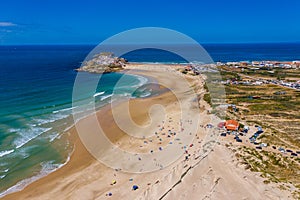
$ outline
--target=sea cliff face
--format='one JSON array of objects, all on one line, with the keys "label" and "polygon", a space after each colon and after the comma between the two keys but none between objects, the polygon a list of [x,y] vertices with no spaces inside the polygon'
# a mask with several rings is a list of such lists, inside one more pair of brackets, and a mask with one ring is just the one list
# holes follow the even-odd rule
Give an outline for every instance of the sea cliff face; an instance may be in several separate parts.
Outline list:
[{"label": "sea cliff face", "polygon": [[104,52],[96,55],[90,60],[83,63],[83,66],[75,70],[77,71],[81,71],[93,73],[107,73],[120,71],[124,69],[123,67],[126,65],[127,61],[127,60],[123,58],[115,57],[113,53]]}]

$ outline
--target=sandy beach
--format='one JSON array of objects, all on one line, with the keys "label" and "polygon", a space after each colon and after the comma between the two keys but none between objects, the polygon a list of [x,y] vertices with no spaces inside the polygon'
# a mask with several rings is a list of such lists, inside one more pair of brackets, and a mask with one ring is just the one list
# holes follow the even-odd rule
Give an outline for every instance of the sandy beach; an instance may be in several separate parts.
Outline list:
[{"label": "sandy beach", "polygon": [[[56,171],[34,182],[19,192],[9,194],[1,198],[6,200],[27,199],[147,199],[260,199],[293,199],[288,191],[281,190],[273,183],[267,184],[263,183],[264,179],[259,174],[245,170],[243,165],[239,164],[234,155],[218,137],[219,131],[215,128],[205,128],[208,123],[216,124],[221,121],[215,116],[207,112],[209,106],[203,99],[199,101],[188,94],[195,92],[201,96],[204,90],[203,85],[204,81],[201,77],[184,75],[175,70],[180,66],[141,64],[129,64],[126,68],[131,73],[153,77],[160,85],[172,85],[171,91],[152,97],[137,99],[132,99],[128,103],[120,103],[112,109],[109,105],[104,107],[93,116],[89,116],[81,120],[65,134],[63,139],[69,139],[74,146],[74,150],[68,163]],[[85,131],[87,135],[98,131],[92,118],[96,117],[112,143],[123,150],[145,154],[151,152],[158,155],[155,159],[171,163],[164,167],[161,162],[156,163],[159,170],[143,173],[131,173],[106,166],[91,155],[83,144],[78,135],[76,127]],[[132,128],[130,124],[124,123],[122,129],[115,123],[113,112],[118,112],[120,119],[125,118],[128,107],[131,119],[140,126],[148,126],[143,136],[149,133],[149,137],[141,138],[129,136],[123,129],[129,129],[133,135],[140,135],[142,130]],[[106,153],[110,162],[120,165],[125,169],[131,167],[142,171],[152,167],[150,162],[143,166],[141,170],[139,164],[135,166],[127,166],[123,158],[112,156],[110,147],[103,145],[101,147],[102,155]],[[196,135],[189,144],[175,140],[175,135],[181,135],[182,124],[193,127],[197,127]],[[163,157],[164,148],[168,145],[178,147],[184,152],[175,162],[171,162],[173,157]],[[178,76],[185,78],[190,85],[189,89],[178,80]],[[189,116],[182,121],[182,110],[189,110]],[[164,113],[162,118],[160,106],[155,109],[155,105],[162,105]],[[195,91],[191,86],[195,84],[200,87]],[[143,163],[143,158],[137,158],[137,163]],[[137,191],[132,189],[133,185],[138,185]],[[177,91],[176,96],[172,91]],[[169,76],[172,72],[175,76]]]}]

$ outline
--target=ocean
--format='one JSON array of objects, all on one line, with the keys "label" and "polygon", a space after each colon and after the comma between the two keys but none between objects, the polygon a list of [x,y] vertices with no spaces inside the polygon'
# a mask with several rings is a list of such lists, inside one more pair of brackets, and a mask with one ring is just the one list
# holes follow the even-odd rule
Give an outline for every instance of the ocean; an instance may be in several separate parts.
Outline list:
[{"label": "ocean", "polygon": [[[219,61],[223,62],[242,61],[257,61],[268,60],[285,61],[289,61],[300,60],[300,43],[251,43],[247,44],[202,44],[202,46],[209,54],[212,58],[215,63]],[[144,50],[138,50],[130,53],[124,56],[132,62],[154,62],[179,63],[186,62],[186,60],[172,53],[163,51],[161,50],[148,49]],[[182,49],[192,52],[193,48],[188,45],[183,45]]]},{"label": "ocean", "polygon": [[[64,130],[71,126],[73,122],[71,115],[72,109],[72,94],[73,86],[77,73],[74,69],[79,67],[87,55],[95,47],[91,45],[40,45],[28,46],[0,46],[0,165],[0,195],[9,192],[20,189],[30,182],[62,166],[67,160],[71,152],[71,148],[67,141],[60,139]],[[300,60],[300,43],[280,43],[278,44],[207,44],[203,45],[215,62],[265,60],[278,60],[283,61]],[[133,87],[138,88],[147,82],[145,78],[138,76],[124,75],[120,73],[113,73],[103,75],[96,91],[87,91],[84,98],[96,102],[97,108],[109,103],[114,89],[121,96],[128,95],[127,87]],[[144,49],[131,52],[123,56],[131,62],[183,63],[187,61],[181,57],[165,51],[152,49]],[[145,90],[135,93],[134,98],[147,96],[150,92]],[[118,89],[113,87],[122,76],[126,77]],[[99,75],[95,74],[86,74],[91,79],[97,79]]]}]

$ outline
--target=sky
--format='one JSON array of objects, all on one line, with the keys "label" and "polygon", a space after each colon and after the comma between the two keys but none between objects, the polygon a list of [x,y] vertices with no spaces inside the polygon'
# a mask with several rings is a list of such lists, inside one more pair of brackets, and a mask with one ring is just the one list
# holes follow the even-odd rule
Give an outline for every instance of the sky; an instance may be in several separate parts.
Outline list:
[{"label": "sky", "polygon": [[193,38],[200,43],[227,43],[270,42],[300,42],[300,0],[290,0],[286,1],[278,0],[253,0],[249,1],[233,0],[169,0],[150,0],[146,1],[140,0],[83,0],[42,0],[4,0],[0,2],[0,45],[5,45],[16,44],[20,45],[27,44],[97,44],[106,39],[120,32],[135,28],[144,27],[160,27],[172,29],[183,33]]}]

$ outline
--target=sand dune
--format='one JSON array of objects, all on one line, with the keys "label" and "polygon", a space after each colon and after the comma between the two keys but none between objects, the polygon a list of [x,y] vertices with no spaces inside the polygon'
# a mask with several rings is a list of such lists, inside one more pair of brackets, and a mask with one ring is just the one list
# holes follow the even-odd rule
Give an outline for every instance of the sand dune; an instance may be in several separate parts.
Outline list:
[{"label": "sand dune", "polygon": [[[74,143],[74,151],[69,162],[65,166],[45,177],[31,184],[19,192],[7,195],[3,199],[113,199],[198,199],[290,199],[288,192],[279,190],[276,185],[263,183],[263,179],[257,174],[244,170],[242,166],[237,163],[234,156],[218,139],[219,133],[217,129],[208,129],[204,127],[208,123],[217,123],[218,119],[212,115],[208,115],[206,111],[197,109],[198,103],[188,95],[189,91],[178,82],[178,77],[168,75],[169,66],[158,67],[154,65],[135,65],[127,67],[127,69],[144,70],[133,72],[153,77],[159,82],[168,85],[179,91],[179,95],[175,98],[173,92],[167,92],[161,95],[149,98],[131,100],[129,108],[132,119],[136,124],[147,126],[151,121],[151,116],[160,120],[151,122],[156,125],[147,127],[147,131],[152,133],[145,139],[130,137],[114,123],[111,107],[107,106],[95,114],[103,129],[110,133],[108,137],[113,144],[124,150],[142,153],[148,153],[152,150],[159,152],[158,147],[164,147],[172,142],[172,145],[181,147],[185,153],[169,165],[160,167],[161,162],[153,163],[158,166],[158,170],[145,173],[129,173],[106,166],[91,156],[78,137],[75,127],[71,128],[66,136]],[[176,130],[181,129],[182,123],[193,126],[197,125],[198,131],[188,147],[184,148],[184,142],[174,140],[175,136],[167,137],[169,129],[178,134],[184,133]],[[98,131],[91,121],[92,115],[78,122],[87,133]],[[104,147],[103,151],[111,161],[115,162],[116,166],[131,167],[125,163],[119,161],[125,158],[119,159],[107,153],[112,149]],[[157,104],[164,106],[164,119],[160,119],[157,113],[162,111],[153,109],[149,115],[148,108]],[[178,97],[181,102],[181,109],[190,109],[189,118],[182,121],[181,111],[178,102]],[[122,114],[129,106],[125,103],[121,103],[114,108]],[[156,157],[157,160],[170,161],[172,156],[160,158],[161,154]],[[191,83],[197,82],[199,84],[204,81],[196,78],[188,78]],[[202,100],[199,104],[208,110],[208,105]],[[137,185],[140,189],[132,190],[132,185]],[[144,170],[148,167],[143,164]],[[164,127],[161,131],[156,129]]]}]

